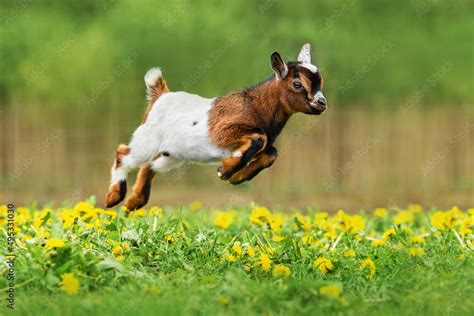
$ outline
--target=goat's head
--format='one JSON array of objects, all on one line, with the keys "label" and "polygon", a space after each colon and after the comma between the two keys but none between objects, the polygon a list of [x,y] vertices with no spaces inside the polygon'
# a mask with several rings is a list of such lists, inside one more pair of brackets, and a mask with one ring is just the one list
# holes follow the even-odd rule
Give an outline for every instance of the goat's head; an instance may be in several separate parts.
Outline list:
[{"label": "goat's head", "polygon": [[323,79],[317,67],[311,63],[311,44],[304,44],[299,54],[296,62],[291,62],[285,63],[278,52],[274,52],[271,56],[271,66],[275,73],[281,95],[289,107],[292,112],[301,112],[307,114],[319,115],[325,111],[327,107],[327,102],[322,92],[323,84]]}]

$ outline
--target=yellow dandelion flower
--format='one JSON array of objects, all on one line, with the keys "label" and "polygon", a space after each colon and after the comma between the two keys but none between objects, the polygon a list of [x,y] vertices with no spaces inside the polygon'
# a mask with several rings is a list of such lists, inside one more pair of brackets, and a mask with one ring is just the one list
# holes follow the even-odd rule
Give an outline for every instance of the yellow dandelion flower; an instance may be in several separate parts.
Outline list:
[{"label": "yellow dandelion flower", "polygon": [[430,220],[431,224],[433,227],[442,229],[445,228],[445,224],[444,226],[445,220],[445,213],[441,211],[437,211],[432,215]]},{"label": "yellow dandelion flower", "polygon": [[387,239],[395,235],[396,233],[395,229],[393,228],[391,228],[387,230],[383,233],[383,238],[386,239]]},{"label": "yellow dandelion flower", "polygon": [[189,205],[189,209],[194,212],[195,212],[201,209],[202,207],[202,203],[200,201],[196,200],[194,201],[192,201]]},{"label": "yellow dandelion flower", "polygon": [[48,250],[55,248],[60,248],[65,246],[65,241],[60,239],[50,239],[46,242],[45,249]]},{"label": "yellow dandelion flower", "polygon": [[275,278],[286,278],[290,276],[291,272],[290,268],[287,266],[283,264],[278,264],[273,268],[273,272],[272,273]]},{"label": "yellow dandelion flower", "polygon": [[75,278],[73,273],[66,273],[61,275],[62,279],[60,283],[61,287],[61,289],[70,295],[75,294],[78,292],[79,285],[79,281]]},{"label": "yellow dandelion flower", "polygon": [[363,217],[359,215],[354,215],[350,217],[351,232],[356,233],[364,230],[365,228],[365,221]]},{"label": "yellow dandelion flower", "polygon": [[218,211],[215,215],[214,220],[214,224],[220,228],[225,230],[226,229],[233,223],[235,218],[237,214],[235,211]]},{"label": "yellow dandelion flower", "polygon": [[410,240],[414,243],[416,243],[421,244],[425,242],[424,237],[422,236],[412,236]]},{"label": "yellow dandelion flower", "polygon": [[402,210],[404,211],[401,211],[396,215],[394,219],[394,223],[395,225],[399,225],[405,223],[409,223],[413,222],[414,218],[413,213],[407,210]]},{"label": "yellow dandelion flower", "polygon": [[171,235],[166,235],[164,238],[165,242],[169,243],[173,243],[175,242],[175,238]]},{"label": "yellow dandelion flower", "polygon": [[252,210],[252,211],[250,215],[250,223],[255,224],[262,225],[268,222],[272,219],[272,215],[271,213],[267,208],[263,207],[257,207]]},{"label": "yellow dandelion flower", "polygon": [[319,226],[322,223],[328,218],[329,214],[326,212],[320,212],[316,214],[314,219],[314,223]]},{"label": "yellow dandelion flower", "polygon": [[262,254],[260,257],[260,265],[264,271],[266,271],[270,270],[272,265],[272,261],[269,256],[268,254]]},{"label": "yellow dandelion flower", "polygon": [[259,249],[258,245],[257,247],[256,245],[255,247],[250,245],[248,246],[247,247],[247,253],[250,257],[254,257],[256,253]]},{"label": "yellow dandelion flower", "polygon": [[380,247],[384,245],[385,245],[386,241],[383,239],[375,239],[373,240],[372,241],[372,245],[375,247]]},{"label": "yellow dandelion flower", "polygon": [[277,235],[273,235],[272,240],[275,242],[280,242],[286,239],[282,236]]},{"label": "yellow dandelion flower", "polygon": [[114,258],[118,261],[123,261],[125,258],[125,256],[123,255],[119,255]]},{"label": "yellow dandelion flower", "polygon": [[226,253],[226,255],[225,259],[228,261],[232,262],[236,262],[237,259],[236,256],[230,253]]},{"label": "yellow dandelion flower", "polygon": [[321,287],[319,290],[320,295],[327,297],[329,297],[335,299],[341,299],[342,293],[342,289],[338,286],[334,284],[331,284]]},{"label": "yellow dandelion flower", "polygon": [[140,217],[145,217],[147,214],[146,210],[142,208],[143,209],[140,209],[133,211],[130,212],[131,217],[135,217],[133,218]]},{"label": "yellow dandelion flower", "polygon": [[113,247],[112,251],[113,255],[117,257],[118,256],[122,253],[122,247],[119,245],[117,245]]},{"label": "yellow dandelion flower", "polygon": [[164,212],[163,213],[163,209],[159,207],[155,206],[149,209],[149,215],[152,216],[162,217]]},{"label": "yellow dandelion flower", "polygon": [[468,214],[473,215],[474,215],[474,208],[470,208],[467,210]]},{"label": "yellow dandelion flower", "polygon": [[325,273],[325,274],[334,269],[334,267],[331,261],[325,257],[319,257],[313,262],[313,266],[314,268],[318,268],[321,272]]},{"label": "yellow dandelion flower", "polygon": [[269,220],[271,230],[274,232],[280,232],[284,223],[285,219],[285,215],[283,214],[275,214],[271,216]]},{"label": "yellow dandelion flower", "polygon": [[369,278],[373,278],[376,272],[376,268],[375,264],[371,258],[367,258],[362,261],[361,266],[363,268],[368,268],[369,270]]},{"label": "yellow dandelion flower", "polygon": [[312,227],[313,226],[309,223],[304,223],[302,226],[303,230],[307,233],[309,233],[311,231]]},{"label": "yellow dandelion flower", "polygon": [[380,218],[385,218],[387,216],[388,212],[386,208],[376,208],[374,211],[374,215]]},{"label": "yellow dandelion flower", "polygon": [[408,249],[408,254],[411,256],[421,256],[425,253],[423,248],[417,247],[413,247]]},{"label": "yellow dandelion flower", "polygon": [[232,247],[232,250],[238,255],[236,256],[240,256],[243,252],[243,250],[241,246],[240,247],[240,243],[234,243]]},{"label": "yellow dandelion flower", "polygon": [[354,257],[356,254],[354,250],[350,249],[346,249],[345,251],[344,249],[343,256],[346,257]]}]

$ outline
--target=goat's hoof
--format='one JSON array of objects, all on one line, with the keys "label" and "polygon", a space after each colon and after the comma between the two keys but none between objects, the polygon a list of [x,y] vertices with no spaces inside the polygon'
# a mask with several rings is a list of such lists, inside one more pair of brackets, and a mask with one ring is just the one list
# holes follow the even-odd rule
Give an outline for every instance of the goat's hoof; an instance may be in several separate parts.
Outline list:
[{"label": "goat's hoof", "polygon": [[223,166],[219,166],[219,168],[217,170],[217,176],[222,180],[227,180],[235,173],[233,169],[230,169],[226,171],[224,170]]},{"label": "goat's hoof", "polygon": [[242,183],[246,181],[246,180],[248,180],[243,177],[233,178],[233,177],[229,179],[229,183],[231,183],[233,185],[237,185]]},{"label": "goat's hoof", "polygon": [[105,204],[106,208],[110,208],[115,206],[121,202],[125,198],[127,189],[126,188],[126,181],[122,181],[120,182],[115,184],[110,187],[108,192],[105,197]]},{"label": "goat's hoof", "polygon": [[145,196],[134,193],[126,199],[124,203],[128,211],[133,211],[141,208],[146,205],[147,201],[148,202]]}]

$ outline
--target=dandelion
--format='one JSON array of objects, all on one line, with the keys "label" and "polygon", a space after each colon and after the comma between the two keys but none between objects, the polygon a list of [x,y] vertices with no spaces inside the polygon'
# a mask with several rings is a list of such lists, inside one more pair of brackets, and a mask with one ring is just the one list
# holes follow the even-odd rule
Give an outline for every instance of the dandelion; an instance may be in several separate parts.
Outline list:
[{"label": "dandelion", "polygon": [[218,211],[215,216],[214,220],[214,224],[220,228],[225,230],[226,229],[232,224],[237,214],[235,211]]},{"label": "dandelion", "polygon": [[267,208],[263,207],[257,207],[252,210],[252,211],[250,215],[250,223],[254,224],[263,225],[263,224],[268,222],[272,219],[272,215],[270,211]]},{"label": "dandelion", "polygon": [[228,252],[227,254],[226,252],[226,256],[225,259],[230,262],[236,262],[237,260],[236,256]]},{"label": "dandelion", "polygon": [[394,219],[394,223],[395,225],[399,225],[405,223],[410,223],[414,221],[413,213],[407,210],[403,210],[396,215]]},{"label": "dandelion", "polygon": [[248,246],[247,247],[247,253],[250,257],[254,257],[256,253],[259,249],[259,247],[257,246],[254,247],[250,245]]},{"label": "dandelion", "polygon": [[374,215],[380,218],[384,218],[386,217],[388,213],[386,208],[376,208],[374,212]]},{"label": "dandelion", "polygon": [[195,212],[201,209],[202,205],[200,201],[196,200],[192,202],[189,205],[189,209],[194,212]]},{"label": "dandelion", "polygon": [[325,257],[318,257],[313,263],[313,267],[318,269],[325,274],[334,269],[334,267],[331,261]]},{"label": "dandelion", "polygon": [[342,295],[342,289],[338,286],[334,284],[331,284],[321,287],[319,290],[320,295],[331,298],[340,300]]},{"label": "dandelion", "polygon": [[278,264],[273,268],[273,272],[272,273],[275,278],[286,278],[290,276],[291,272],[290,268],[287,266],[282,264]]},{"label": "dandelion", "polygon": [[385,245],[386,241],[383,239],[375,239],[373,240],[372,241],[372,245],[375,247],[380,247],[384,245]]},{"label": "dandelion", "polygon": [[445,213],[441,211],[436,211],[431,217],[430,221],[432,226],[436,228],[442,229],[446,226],[444,226],[445,220]]},{"label": "dandelion", "polygon": [[61,275],[62,279],[60,283],[61,287],[61,289],[70,295],[75,294],[78,292],[79,285],[79,281],[75,278],[73,273],[66,273]]},{"label": "dandelion", "polygon": [[154,206],[149,209],[149,215],[152,216],[162,217],[164,212],[163,213],[163,209],[159,207]]},{"label": "dandelion", "polygon": [[270,270],[272,265],[272,261],[269,256],[268,254],[262,254],[260,258],[260,265],[264,271],[266,271]]},{"label": "dandelion", "polygon": [[423,244],[425,242],[424,237],[420,236],[412,236],[410,240],[414,243]]},{"label": "dandelion", "polygon": [[232,250],[238,255],[236,256],[240,256],[243,252],[243,250],[241,246],[240,247],[240,243],[234,243],[232,247]]},{"label": "dandelion", "polygon": [[170,244],[175,242],[175,238],[171,235],[166,235],[164,238],[165,242],[170,243]]},{"label": "dandelion", "polygon": [[411,256],[421,256],[425,253],[423,248],[417,247],[413,247],[408,249],[408,254]]},{"label": "dandelion", "polygon": [[395,229],[393,228],[391,228],[387,230],[383,233],[383,238],[386,239],[387,239],[395,235],[396,233]]},{"label": "dandelion", "polygon": [[346,257],[354,257],[356,254],[354,250],[350,249],[346,249],[345,251],[344,249],[343,256]]},{"label": "dandelion", "polygon": [[131,213],[131,217],[137,218],[138,217],[144,217],[148,214],[147,213],[145,209],[139,209],[137,210],[136,210],[132,212]]},{"label": "dandelion", "polygon": [[46,242],[45,249],[48,250],[55,248],[61,248],[65,246],[65,241],[60,239],[50,239]]},{"label": "dandelion", "polygon": [[116,257],[120,255],[122,252],[122,247],[119,245],[115,245],[117,246],[114,246],[112,250],[112,254]]},{"label": "dandelion", "polygon": [[282,236],[277,235],[273,235],[272,240],[275,242],[280,242],[284,240],[285,238]]},{"label": "dandelion", "polygon": [[362,261],[361,266],[363,268],[368,268],[369,270],[369,278],[373,278],[376,272],[376,268],[375,264],[371,258],[367,258]]}]

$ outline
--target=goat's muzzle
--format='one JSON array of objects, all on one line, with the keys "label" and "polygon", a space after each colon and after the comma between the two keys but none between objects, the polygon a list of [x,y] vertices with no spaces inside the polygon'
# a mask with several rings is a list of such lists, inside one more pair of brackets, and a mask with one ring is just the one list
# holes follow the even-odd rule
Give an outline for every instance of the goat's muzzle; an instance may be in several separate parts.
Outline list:
[{"label": "goat's muzzle", "polygon": [[323,94],[319,91],[314,95],[312,102],[311,100],[310,105],[318,110],[322,113],[323,112],[327,109],[327,101]]}]

